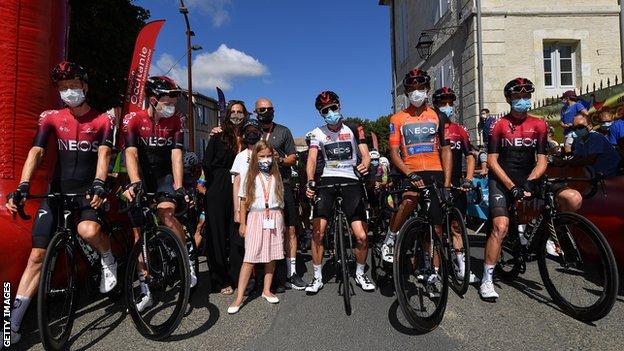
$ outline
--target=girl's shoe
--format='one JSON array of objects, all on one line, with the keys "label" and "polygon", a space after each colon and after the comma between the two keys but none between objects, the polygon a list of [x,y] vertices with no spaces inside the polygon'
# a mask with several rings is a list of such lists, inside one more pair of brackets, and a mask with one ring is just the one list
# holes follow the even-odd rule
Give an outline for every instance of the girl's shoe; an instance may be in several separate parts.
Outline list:
[{"label": "girl's shoe", "polygon": [[238,313],[241,307],[240,305],[238,306],[231,306],[233,305],[229,306],[227,310],[228,314],[234,314]]},{"label": "girl's shoe", "polygon": [[265,300],[271,304],[275,304],[279,303],[279,298],[278,298],[275,296],[269,296],[262,294],[262,296]]}]

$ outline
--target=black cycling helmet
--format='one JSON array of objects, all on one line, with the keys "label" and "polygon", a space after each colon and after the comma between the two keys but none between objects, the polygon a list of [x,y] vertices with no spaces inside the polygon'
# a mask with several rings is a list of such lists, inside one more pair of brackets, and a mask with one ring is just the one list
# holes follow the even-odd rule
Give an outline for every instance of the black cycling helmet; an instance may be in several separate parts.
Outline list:
[{"label": "black cycling helmet", "polygon": [[442,100],[447,99],[451,99],[451,101],[455,101],[456,97],[455,93],[451,88],[447,87],[443,87],[441,88],[436,90],[433,95],[433,104],[437,103]]},{"label": "black cycling helmet", "polygon": [[505,85],[504,90],[504,96],[507,97],[514,93],[518,93],[522,92],[533,93],[535,90],[534,84],[527,78],[519,77],[510,81]]},{"label": "black cycling helmet", "polygon": [[317,110],[321,110],[324,107],[333,103],[334,104],[340,104],[339,98],[337,94],[332,91],[322,91],[316,98],[315,102],[315,106]]},{"label": "black cycling helmet", "polygon": [[64,80],[80,79],[84,83],[88,81],[88,77],[87,73],[85,69],[79,65],[75,63],[66,61],[62,61],[54,67],[51,71],[50,76],[52,83],[56,85],[59,81]]},{"label": "black cycling helmet", "polygon": [[404,87],[411,87],[417,85],[425,84],[429,86],[431,79],[427,72],[418,68],[414,68],[407,73],[403,79],[403,83]]},{"label": "black cycling helmet", "polygon": [[158,99],[166,95],[170,97],[178,97],[181,91],[176,82],[172,79],[168,77],[164,76],[153,76],[147,80],[145,88],[146,96],[149,97],[155,96]]},{"label": "black cycling helmet", "polygon": [[262,130],[262,128],[258,120],[254,118],[250,118],[243,124],[242,131],[242,132],[246,132],[244,131],[249,127],[254,127],[259,130]]}]

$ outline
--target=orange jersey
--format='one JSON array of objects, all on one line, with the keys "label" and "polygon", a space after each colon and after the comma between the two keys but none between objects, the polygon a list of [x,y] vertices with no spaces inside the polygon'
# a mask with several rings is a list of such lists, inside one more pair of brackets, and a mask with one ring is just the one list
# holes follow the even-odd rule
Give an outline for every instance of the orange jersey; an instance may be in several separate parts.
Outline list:
[{"label": "orange jersey", "polygon": [[399,146],[404,163],[414,172],[431,171],[442,171],[442,166],[440,154],[440,146],[445,145],[444,132],[444,121],[432,107],[426,107],[420,115],[416,115],[415,108],[411,106],[393,115],[390,120],[390,133],[389,142],[390,146]]}]

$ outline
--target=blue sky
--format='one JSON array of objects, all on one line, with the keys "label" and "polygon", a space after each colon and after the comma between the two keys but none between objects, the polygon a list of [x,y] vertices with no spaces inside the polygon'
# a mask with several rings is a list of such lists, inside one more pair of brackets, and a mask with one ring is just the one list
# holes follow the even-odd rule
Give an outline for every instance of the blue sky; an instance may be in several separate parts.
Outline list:
[{"label": "blue sky", "polygon": [[[192,43],[201,45],[204,49],[193,53],[193,89],[216,98],[215,84],[225,88],[226,99],[241,99],[252,109],[257,98],[266,96],[272,100],[276,109],[275,121],[289,127],[295,136],[301,136],[323,121],[314,108],[314,98],[322,90],[333,90],[340,95],[344,115],[373,119],[391,113],[391,79],[388,7],[379,6],[377,0],[316,0],[310,1],[273,0],[185,0],[190,12],[191,27],[196,34]],[[159,69],[166,71],[184,54],[186,47],[184,20],[178,9],[179,0],[139,0],[134,3],[150,10],[152,19],[166,19],[158,40],[151,72],[162,74]],[[169,73],[186,87],[186,57]]]}]

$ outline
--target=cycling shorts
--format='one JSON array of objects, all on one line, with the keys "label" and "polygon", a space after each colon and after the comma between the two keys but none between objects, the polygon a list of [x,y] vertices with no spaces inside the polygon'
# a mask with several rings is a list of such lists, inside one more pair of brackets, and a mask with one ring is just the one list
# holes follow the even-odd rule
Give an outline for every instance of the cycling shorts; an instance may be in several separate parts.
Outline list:
[{"label": "cycling shorts", "polygon": [[[425,185],[427,186],[431,185],[435,182],[439,187],[443,186],[444,182],[444,173],[437,171],[425,171],[421,172],[416,172],[422,179]],[[431,196],[431,201],[429,211],[431,218],[431,222],[435,225],[442,225],[442,210],[440,202],[438,196]],[[403,177],[401,183],[403,187],[407,187],[411,185],[411,181],[407,177]]]},{"label": "cycling shorts", "polygon": [[[349,223],[357,221],[366,221],[366,215],[362,193],[360,184],[348,186],[342,188],[343,202],[343,209]],[[335,188],[327,188],[323,189],[318,189],[316,193],[313,218],[320,218],[329,219],[333,218],[333,206],[337,191]],[[320,185],[328,185],[344,183],[354,183],[353,179],[341,177],[325,177],[320,180]]]}]

